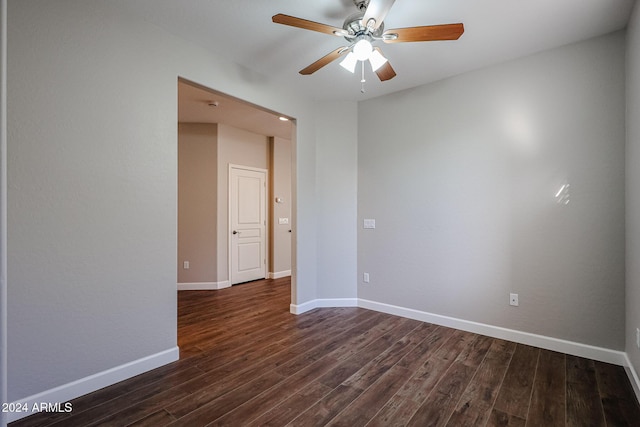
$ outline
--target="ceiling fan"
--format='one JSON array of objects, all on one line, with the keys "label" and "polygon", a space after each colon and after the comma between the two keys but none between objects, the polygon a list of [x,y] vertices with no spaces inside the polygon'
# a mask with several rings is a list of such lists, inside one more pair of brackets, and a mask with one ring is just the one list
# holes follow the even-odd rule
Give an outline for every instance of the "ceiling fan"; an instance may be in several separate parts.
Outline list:
[{"label": "ceiling fan", "polygon": [[358,12],[346,18],[342,28],[332,26],[278,13],[272,17],[273,22],[345,38],[349,42],[348,46],[339,47],[325,56],[300,71],[304,75],[310,75],[342,56],[347,55],[339,64],[354,74],[358,61],[364,62],[369,60],[373,70],[381,81],[389,80],[397,75],[379,47],[373,46],[374,42],[394,43],[451,40],[456,40],[464,33],[464,27],[462,23],[413,27],[384,30],[384,19],[396,0],[353,0]]}]

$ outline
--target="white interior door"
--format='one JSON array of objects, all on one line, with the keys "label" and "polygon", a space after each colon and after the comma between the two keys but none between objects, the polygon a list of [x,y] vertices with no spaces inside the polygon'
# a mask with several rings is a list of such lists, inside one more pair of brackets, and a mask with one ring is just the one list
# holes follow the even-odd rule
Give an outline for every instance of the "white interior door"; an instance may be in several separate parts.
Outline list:
[{"label": "white interior door", "polygon": [[267,170],[231,166],[229,179],[230,233],[230,276],[232,285],[253,280],[266,278],[266,250],[267,246],[266,225],[266,188]]}]

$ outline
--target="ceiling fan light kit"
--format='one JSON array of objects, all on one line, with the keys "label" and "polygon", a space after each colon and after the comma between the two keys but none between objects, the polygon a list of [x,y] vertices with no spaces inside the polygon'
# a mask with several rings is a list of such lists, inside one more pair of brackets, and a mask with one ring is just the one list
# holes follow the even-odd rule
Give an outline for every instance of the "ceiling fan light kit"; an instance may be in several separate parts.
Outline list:
[{"label": "ceiling fan light kit", "polygon": [[347,55],[340,63],[341,66],[352,73],[354,73],[358,60],[353,52],[349,52]]},{"label": "ceiling fan light kit", "polygon": [[373,70],[381,81],[387,81],[396,76],[395,71],[378,46],[374,46],[373,42],[394,43],[451,40],[457,40],[464,32],[463,23],[412,27],[384,31],[384,19],[396,0],[353,0],[355,5],[359,12],[346,18],[342,28],[335,27],[283,14],[278,14],[272,17],[272,22],[345,38],[349,42],[349,46],[340,47],[300,71],[304,75],[310,75],[347,53],[346,57],[339,64],[354,74],[358,61],[364,62],[368,60]]},{"label": "ceiling fan light kit", "polygon": [[373,50],[373,46],[368,40],[364,39],[359,39],[352,48],[352,52],[355,56],[358,61],[364,61],[368,60]]},{"label": "ceiling fan light kit", "polygon": [[378,50],[373,50],[369,58],[370,63],[374,72],[376,71],[386,63],[388,62],[388,59],[383,56]]}]

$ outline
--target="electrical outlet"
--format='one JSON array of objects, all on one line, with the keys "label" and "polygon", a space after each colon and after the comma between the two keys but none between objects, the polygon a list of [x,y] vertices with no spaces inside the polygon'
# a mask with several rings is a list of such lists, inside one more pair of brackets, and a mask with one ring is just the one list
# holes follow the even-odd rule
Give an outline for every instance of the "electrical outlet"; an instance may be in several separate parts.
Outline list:
[{"label": "electrical outlet", "polygon": [[184,261],[183,264],[183,269],[188,269],[190,268],[190,264],[189,261]]},{"label": "electrical outlet", "polygon": [[640,328],[637,328],[636,331],[636,344],[638,349],[640,349]]},{"label": "electrical outlet", "polygon": [[365,283],[369,283],[370,281],[369,273],[363,273],[363,282]]},{"label": "electrical outlet", "polygon": [[510,293],[510,294],[509,304],[512,306],[519,306],[519,301],[518,294],[514,293]]}]

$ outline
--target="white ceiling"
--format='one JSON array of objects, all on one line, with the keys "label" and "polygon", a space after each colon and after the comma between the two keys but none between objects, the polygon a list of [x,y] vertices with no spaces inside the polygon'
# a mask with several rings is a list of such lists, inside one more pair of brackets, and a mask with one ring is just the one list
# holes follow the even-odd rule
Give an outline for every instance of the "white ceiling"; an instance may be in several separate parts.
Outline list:
[{"label": "white ceiling", "polygon": [[[458,41],[387,44],[377,42],[398,74],[394,79],[382,83],[368,68],[364,94],[360,92],[360,73],[350,74],[335,61],[310,76],[301,76],[298,71],[340,46],[347,46],[344,38],[272,23],[271,16],[281,13],[342,28],[344,19],[357,11],[352,0],[114,0],[110,0],[130,13],[204,47],[214,53],[264,75],[273,82],[286,86],[313,99],[359,101],[422,85],[448,77],[537,52],[605,34],[625,28],[635,0],[397,0],[384,21],[385,29],[463,22],[466,31]],[[231,97],[181,82],[179,86],[179,122],[223,123],[259,134],[291,138],[291,123],[280,122],[276,113],[265,111]],[[208,107],[209,102],[218,100],[219,107]]]},{"label": "white ceiling", "polygon": [[220,123],[249,131],[260,135],[280,137],[286,139],[292,139],[292,125],[290,121],[282,121],[279,115],[230,96],[181,80],[178,84],[178,123]]},{"label": "white ceiling", "polygon": [[213,52],[266,76],[273,81],[289,87],[314,99],[325,100],[362,100],[421,85],[454,75],[536,52],[597,36],[625,28],[635,0],[396,0],[384,23],[386,29],[459,22],[465,23],[465,32],[458,41],[387,44],[379,43],[397,73],[397,78],[381,83],[369,69],[367,75],[366,94],[360,93],[359,72],[354,75],[340,67],[337,60],[310,76],[301,76],[298,71],[340,46],[348,44],[343,38],[272,23],[271,16],[281,13],[340,27],[347,16],[357,11],[352,0],[140,0],[112,0],[129,12],[208,49]]}]

